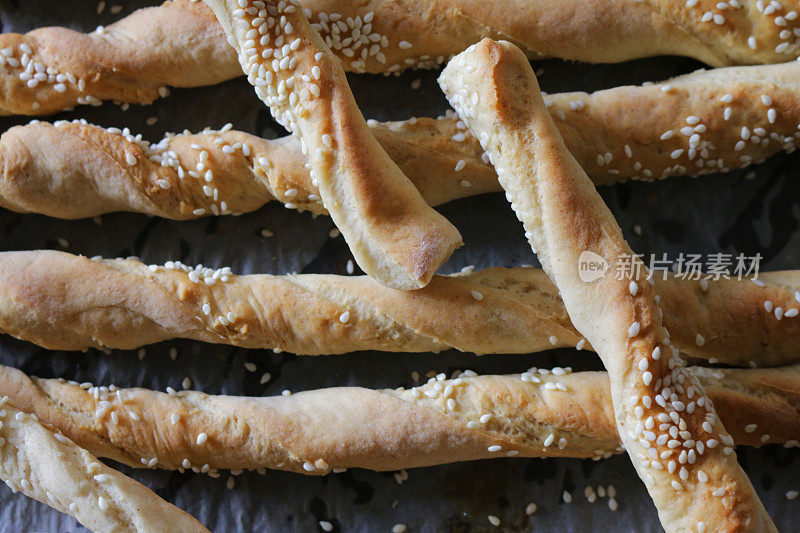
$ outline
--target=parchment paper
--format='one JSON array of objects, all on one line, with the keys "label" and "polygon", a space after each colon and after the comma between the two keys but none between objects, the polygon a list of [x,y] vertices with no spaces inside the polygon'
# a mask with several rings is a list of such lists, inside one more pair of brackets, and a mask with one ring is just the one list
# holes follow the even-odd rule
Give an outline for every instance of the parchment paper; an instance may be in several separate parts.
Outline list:
[{"label": "parchment paper", "polygon": [[[236,475],[234,489],[226,489],[227,473],[220,477],[120,468],[192,514],[214,531],[317,531],[320,519],[332,522],[335,531],[388,531],[397,523],[407,524],[410,531],[442,532],[493,531],[660,531],[653,505],[624,455],[606,461],[502,459],[412,470],[400,485],[393,474],[355,471],[324,477],[307,477],[281,472]],[[531,366],[571,365],[576,369],[600,369],[596,356],[564,349],[537,355],[477,356],[452,352],[437,354],[387,354],[367,352],[344,356],[306,357],[180,341],[148,346],[144,360],[127,351],[76,353],[52,352],[0,335],[0,363],[20,368],[31,374],[122,386],[179,387],[187,375],[195,388],[212,394],[267,395],[331,386],[395,387],[412,385],[411,372],[474,370],[481,373],[517,373]],[[188,264],[231,266],[236,273],[322,272],[344,274],[351,255],[340,237],[330,238],[331,220],[300,214],[273,203],[250,215],[175,222],[133,214],[104,215],[99,226],[94,220],[66,221],[0,210],[0,250],[53,248],[90,256],[140,256],[149,264],[178,259]],[[800,268],[800,193],[795,175],[800,156],[780,155],[755,168],[756,178],[745,179],[745,171],[698,179],[678,178],[655,184],[624,184],[600,189],[635,251],[643,253],[762,253],[764,269]],[[121,110],[119,106],[82,107],[49,120],[80,118],[105,126],[127,126],[155,142],[166,131],[197,130],[230,122],[237,128],[267,137],[283,135],[243,78],[214,87],[173,91],[171,96],[151,106]],[[471,263],[479,267],[537,264],[502,194],[495,194],[451,203],[440,210],[459,228],[467,242],[442,269],[447,274]],[[447,107],[432,73],[411,72],[398,78],[350,76],[351,84],[366,117],[384,120],[442,113]],[[665,78],[697,68],[696,62],[677,58],[660,58],[618,65],[594,66],[555,61],[537,63],[543,88],[549,92],[596,89]],[[44,25],[61,25],[87,31],[157,1],[110,1],[99,15],[96,1],[0,0],[2,32],[25,31]],[[781,531],[800,531],[800,500],[786,500],[786,490],[800,490],[800,452],[773,445],[759,450],[739,449],[739,457]],[[0,532],[83,530],[74,520],[0,486]],[[620,509],[611,512],[604,497],[591,505],[583,495],[585,486],[614,485]],[[2,130],[29,119],[0,119]],[[523,510],[530,501],[539,505],[535,515],[528,517]],[[274,376],[266,385],[258,384],[264,371]],[[489,514],[501,518],[501,527],[489,525]],[[255,374],[244,370],[244,361],[258,365]],[[276,233],[269,239],[259,235],[264,227]],[[179,349],[176,361],[167,355],[171,346]],[[573,503],[563,503],[563,491],[572,493]],[[145,125],[148,117],[158,117],[156,125]],[[110,13],[113,5],[123,6],[120,14]]]}]

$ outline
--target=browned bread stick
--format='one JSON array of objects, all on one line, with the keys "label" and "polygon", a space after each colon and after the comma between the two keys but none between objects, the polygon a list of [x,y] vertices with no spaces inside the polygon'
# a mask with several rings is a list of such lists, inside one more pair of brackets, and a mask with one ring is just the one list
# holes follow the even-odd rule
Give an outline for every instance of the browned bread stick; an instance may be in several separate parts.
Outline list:
[{"label": "browned bread stick", "polygon": [[460,233],[443,216],[430,207],[373,136],[358,108],[340,64],[320,35],[309,24],[299,3],[293,0],[205,0],[213,9],[231,44],[237,51],[240,63],[259,98],[266,104],[277,121],[298,138],[302,153],[307,154],[309,173],[323,204],[350,247],[356,261],[366,273],[386,286],[407,290],[418,289],[425,286],[439,267],[462,243]]},{"label": "browned bread stick", "polygon": [[[502,37],[516,42],[531,57],[554,57],[592,62],[615,62],[656,55],[681,55],[695,58],[714,66],[778,63],[797,58],[797,4],[786,0],[768,2],[761,0],[679,2],[671,0],[488,0],[372,0],[356,3],[346,0],[306,0],[303,4],[310,20],[349,71],[391,74],[413,67],[431,68],[484,37]],[[203,3],[191,0],[173,0],[152,8],[139,10],[111,25],[86,35],[64,28],[41,28],[25,34],[0,35],[0,114],[48,114],[79,104],[99,104],[103,99],[146,104],[167,93],[166,86],[187,87],[214,84],[240,75],[240,69],[215,17]]]},{"label": "browned bread stick", "polygon": [[[149,266],[133,260],[93,260],[57,251],[0,252],[0,330],[51,349],[82,349],[102,346],[128,349],[172,338],[187,338],[254,348],[274,348],[298,354],[332,354],[363,350],[423,352],[453,348],[474,353],[530,353],[557,347],[590,347],[572,325],[555,287],[541,270],[492,268],[457,276],[436,276],[427,288],[410,293],[386,288],[367,277],[324,275],[233,275],[229,269],[193,269],[176,262]],[[737,365],[775,366],[799,360],[800,320],[797,315],[800,272],[761,273],[758,285],[749,280],[696,281],[656,277],[666,324],[673,332],[672,343],[692,358]]]},{"label": "browned bread stick", "polygon": [[41,425],[34,413],[17,409],[7,396],[0,394],[0,478],[11,488],[73,517],[90,530],[100,532],[148,532],[160,530],[167,524],[179,531],[194,532],[208,532],[206,528],[188,514],[163,500],[141,484],[106,466],[95,457],[59,432],[54,433]]},{"label": "browned bread stick", "polygon": [[[176,219],[254,210],[273,198],[291,207],[325,213],[317,187],[312,182],[299,141],[291,136],[271,141],[227,128],[195,134],[170,135],[153,145],[125,129],[109,130],[79,122],[57,122],[55,126],[39,122],[10,129],[0,137],[0,206],[17,211],[30,211],[63,218],[79,218],[117,210],[136,211]],[[794,62],[780,65],[728,68],[696,73],[649,86],[616,88],[592,93],[568,93],[549,95],[544,102],[571,152],[597,185],[629,179],[653,180],[675,175],[695,176],[740,168],[779,152],[794,150],[800,134],[800,63]],[[372,133],[429,204],[436,205],[463,197],[500,190],[495,171],[484,157],[482,148],[457,117],[450,115],[437,120],[426,118],[372,125]]]},{"label": "browned bread stick", "polygon": [[[209,472],[219,469],[282,469],[308,474],[325,474],[336,468],[391,470],[494,457],[558,457],[599,458],[620,452],[620,441],[615,427],[607,374],[600,372],[570,372],[564,369],[534,369],[521,375],[477,376],[469,371],[456,379],[432,378],[427,384],[409,389],[373,390],[356,387],[322,389],[264,398],[215,396],[189,391],[168,394],[144,389],[119,389],[28,377],[19,370],[0,366],[0,394],[7,394],[18,405],[36,415],[45,426],[61,432],[92,453],[136,467],[187,469]],[[800,368],[792,366],[773,369],[719,370],[692,368],[720,410],[720,415],[738,445],[755,446],[774,442],[796,447],[800,438]]]},{"label": "browned bread stick", "polygon": [[[524,54],[511,43],[485,39],[452,59],[438,80],[449,100],[488,153],[511,205],[526,229],[526,236],[550,278],[558,288],[573,323],[597,351],[608,372],[616,425],[628,455],[656,505],[661,523],[667,531],[777,531],[736,458],[731,437],[723,425],[701,383],[686,369],[663,324],[659,296],[641,260],[632,253],[616,221],[582,168],[568,150],[546,109],[535,75]],[[579,264],[587,252],[611,264],[611,270],[594,279],[582,279]],[[617,276],[612,273],[627,260],[633,267],[627,275]]]}]

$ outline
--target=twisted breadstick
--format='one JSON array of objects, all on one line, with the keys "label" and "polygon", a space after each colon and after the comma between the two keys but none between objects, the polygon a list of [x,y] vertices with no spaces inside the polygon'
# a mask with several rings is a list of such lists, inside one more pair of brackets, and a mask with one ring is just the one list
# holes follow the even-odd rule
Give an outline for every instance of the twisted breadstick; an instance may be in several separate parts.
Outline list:
[{"label": "twisted breadstick", "polygon": [[[375,390],[354,387],[322,389],[281,396],[259,398],[216,396],[190,391],[166,394],[149,390],[80,386],[66,381],[31,378],[16,369],[0,366],[0,394],[8,394],[16,404],[37,415],[43,424],[60,431],[91,452],[136,467],[201,470],[273,468],[309,474],[326,474],[334,468],[359,468],[391,470],[502,456],[600,458],[622,451],[615,427],[607,374],[600,372],[569,373],[569,369],[537,370],[510,376],[476,376],[470,371],[453,380],[431,379],[427,384],[409,389]],[[796,446],[800,437],[800,366],[771,369],[722,371],[692,368],[717,405],[737,444],[755,446],[768,442]]]},{"label": "twisted breadstick", "polygon": [[[56,251],[0,252],[0,331],[51,349],[82,349],[102,346],[128,349],[172,338],[186,338],[253,348],[274,348],[298,354],[331,354],[365,350],[420,352],[454,349],[478,353],[530,353],[557,347],[589,347],[570,322],[557,291],[541,270],[529,268],[511,269],[494,268],[458,276],[436,276],[425,289],[411,293],[386,288],[368,278],[327,275],[261,275],[235,276],[227,269],[188,268],[179,262],[148,266],[133,260],[92,260]],[[666,325],[674,332],[672,343],[691,357],[730,364],[770,366],[797,361],[800,321],[797,317],[800,271],[760,274],[762,287],[747,280],[694,281],[671,278],[657,280]]]},{"label": "twisted breadstick", "polygon": [[22,35],[13,33],[0,35],[0,114],[50,114],[78,104],[100,105],[103,100],[147,104],[168,93],[167,86],[188,87],[215,84],[241,75],[234,53],[226,43],[223,32],[213,15],[203,4],[188,0],[166,1],[159,7],[138,10],[114,24],[87,34],[60,27],[41,28]]},{"label": "twisted breadstick", "polygon": [[[272,141],[226,128],[193,135],[170,135],[153,145],[125,130],[107,130],[81,122],[57,122],[55,126],[38,122],[8,130],[0,138],[0,207],[66,218],[93,216],[115,210],[135,211],[175,219],[254,210],[274,198],[290,207],[325,213],[316,187],[312,183],[298,140],[291,136]],[[799,133],[800,64],[794,62],[781,65],[731,68],[695,73],[651,86],[616,88],[591,94],[567,93],[548,96],[546,102],[568,147],[598,185],[625,179],[656,179],[674,175],[697,175],[743,167],[782,150],[794,150]],[[456,116],[447,116],[436,120],[423,118],[371,126],[373,135],[432,206],[467,196],[500,190],[494,169],[482,159],[483,149]]]},{"label": "twisted breadstick", "polygon": [[[430,68],[485,36],[502,36],[516,42],[531,57],[547,56],[593,62],[614,62],[655,55],[686,55],[716,66],[783,62],[797,58],[797,6],[789,1],[692,2],[692,6],[670,0],[536,0],[460,0],[390,1],[307,0],[303,2],[307,17],[348,71],[390,74],[413,67]],[[0,34],[0,114],[49,114],[77,104],[99,104],[103,99],[145,104],[166,93],[166,86],[197,86],[217,83],[241,75],[235,56],[226,44],[219,23],[204,4],[190,0],[172,0],[158,7],[136,11],[118,22],[87,35],[63,28],[42,28],[27,34]]]},{"label": "twisted breadstick", "polygon": [[209,531],[188,514],[163,500],[141,484],[106,466],[88,452],[60,433],[54,433],[42,426],[36,417],[11,405],[7,396],[0,396],[0,478],[11,488],[73,517],[90,530],[107,532],[128,531],[152,532],[162,530],[166,524],[178,531],[196,532]]},{"label": "twisted breadstick", "polygon": [[424,287],[439,267],[462,242],[458,231],[441,215],[429,206],[372,135],[356,104],[341,65],[317,32],[311,28],[297,0],[206,0],[219,19],[231,43],[238,52],[241,65],[258,95],[278,121],[298,137],[303,153],[308,155],[311,181],[318,189],[321,200],[353,252],[355,260],[365,272],[387,286],[409,290]]},{"label": "twisted breadstick", "polygon": [[[580,166],[568,151],[545,107],[534,73],[523,53],[511,43],[484,40],[452,59],[439,79],[449,100],[489,154],[512,207],[524,225],[529,242],[564,299],[564,304],[575,326],[597,350],[609,374],[611,397],[620,438],[655,504],[661,521],[667,531],[777,531],[736,459],[732,439],[720,421],[699,380],[686,369],[663,326],[657,291],[647,280],[647,269],[629,248],[613,216]],[[615,267],[630,259],[633,268],[624,278],[605,273],[597,279],[582,279],[578,268],[586,253]]]}]

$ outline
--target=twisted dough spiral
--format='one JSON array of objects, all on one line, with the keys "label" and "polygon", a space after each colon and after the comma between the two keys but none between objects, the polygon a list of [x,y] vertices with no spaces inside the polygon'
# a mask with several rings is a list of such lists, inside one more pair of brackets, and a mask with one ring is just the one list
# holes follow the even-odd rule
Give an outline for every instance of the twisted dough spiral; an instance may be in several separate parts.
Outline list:
[{"label": "twisted dough spiral", "polygon": [[[583,169],[567,149],[546,107],[533,71],[523,53],[510,42],[485,39],[452,59],[438,80],[449,100],[489,155],[513,210],[524,225],[526,238],[561,295],[575,328],[592,343],[608,372],[616,426],[626,451],[656,506],[661,523],[667,531],[777,531],[735,455],[733,441],[696,376],[687,370],[664,325],[660,297],[642,261],[634,256],[614,218]],[[586,280],[579,267],[587,253],[609,265],[612,272],[632,258],[633,267],[626,276],[614,276],[605,271],[595,278]]]},{"label": "twisted dough spiral", "polygon": [[[0,366],[0,394],[7,394],[19,407],[37,415],[46,426],[61,432],[95,454],[136,467],[154,467],[212,472],[217,469],[282,469],[308,474],[325,474],[336,468],[399,469],[494,457],[606,457],[621,450],[611,405],[608,377],[604,372],[570,373],[565,369],[534,370],[515,376],[476,376],[469,371],[456,379],[433,378],[427,384],[409,389],[375,390],[353,387],[314,390],[283,396],[257,398],[207,395],[193,390],[167,394],[149,390],[80,385],[62,380],[30,378],[17,369]],[[715,370],[692,368],[720,410],[720,415],[738,445],[758,446],[768,442],[796,446],[800,437],[800,366],[773,369]]]},{"label": "twisted dough spiral", "polygon": [[[531,57],[553,57],[592,62],[615,62],[655,55],[681,55],[695,58],[713,66],[778,63],[797,58],[797,5],[789,0],[721,2],[709,0],[687,3],[668,0],[415,0],[392,1],[306,0],[303,4],[312,23],[341,60],[346,71],[392,74],[408,68],[431,68],[484,37],[502,37],[518,44]],[[168,93],[166,86],[187,87],[214,84],[241,75],[236,59],[210,9],[196,0],[173,0],[156,7],[139,10],[113,24],[85,35],[65,28],[41,28],[25,34],[0,34],[0,114],[48,114],[79,104],[98,104],[104,100],[147,104]]]},{"label": "twisted dough spiral", "polygon": [[73,517],[92,531],[124,532],[150,532],[160,530],[168,523],[179,531],[204,532],[209,531],[188,514],[163,500],[141,484],[106,466],[92,455],[59,432],[55,433],[44,427],[31,411],[18,409],[5,395],[0,394],[0,478],[11,488]]},{"label": "twisted dough spiral", "polygon": [[[367,277],[324,275],[234,275],[227,269],[190,268],[178,263],[148,266],[134,260],[92,260],[57,251],[0,252],[0,331],[51,349],[83,349],[94,346],[128,349],[172,338],[186,338],[253,348],[274,348],[297,354],[333,354],[364,350],[420,352],[454,349],[477,353],[530,353],[557,347],[588,346],[572,325],[554,286],[540,270],[531,268],[493,268],[456,276],[435,276],[427,288],[409,293],[386,288]],[[656,288],[661,297],[665,325],[671,329],[673,344],[690,357],[737,365],[774,366],[797,360],[800,320],[797,316],[800,271],[761,273],[759,285],[747,280],[692,281],[656,276]],[[770,313],[763,305],[770,301]]]},{"label": "twisted dough spiral", "polygon": [[[117,210],[133,211],[176,219],[254,210],[274,198],[290,207],[325,213],[297,140],[291,136],[271,141],[229,129],[167,136],[154,145],[125,130],[101,128],[80,122],[35,123],[10,129],[0,137],[0,206],[17,211],[41,213],[62,218],[80,218]],[[800,136],[800,64],[795,62],[781,65],[720,69],[692,74],[651,86],[621,87],[593,93],[566,93],[547,96],[546,103],[568,147],[597,185],[628,179],[656,179],[674,175],[698,175],[748,166],[782,150],[793,151]],[[483,158],[483,149],[456,116],[449,115],[436,120],[425,118],[381,124],[371,122],[373,135],[430,204],[435,205],[463,197],[500,190],[495,171]]]}]

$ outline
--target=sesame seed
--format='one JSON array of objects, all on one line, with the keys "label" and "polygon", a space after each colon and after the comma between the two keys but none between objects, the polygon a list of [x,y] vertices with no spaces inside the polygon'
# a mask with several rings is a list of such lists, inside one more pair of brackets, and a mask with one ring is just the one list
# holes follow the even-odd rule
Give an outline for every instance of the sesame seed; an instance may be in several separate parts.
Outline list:
[{"label": "sesame seed", "polygon": [[728,121],[731,117],[733,112],[732,108],[728,107],[726,107],[723,112],[723,117],[725,121]]},{"label": "sesame seed", "polygon": [[695,342],[698,347],[702,347],[705,343],[705,338],[699,333],[698,333],[695,338]]},{"label": "sesame seed", "polygon": [[629,284],[629,291],[632,296],[636,296],[638,292],[638,285],[635,281],[631,281]]},{"label": "sesame seed", "polygon": [[339,321],[344,324],[345,323],[349,322],[350,318],[350,312],[348,311],[344,311],[339,317]]},{"label": "sesame seed", "polygon": [[652,359],[655,360],[659,360],[661,356],[661,352],[660,347],[656,346],[653,351],[651,355]]},{"label": "sesame seed", "polygon": [[482,293],[478,291],[475,290],[471,290],[471,294],[473,299],[477,301],[482,301],[484,297]]},{"label": "sesame seed", "polygon": [[494,526],[498,526],[502,523],[501,522],[499,518],[493,515],[488,515],[487,518],[490,523]]},{"label": "sesame seed", "polygon": [[776,122],[777,114],[775,109],[774,108],[770,108],[767,113],[768,120],[771,124]]}]

